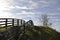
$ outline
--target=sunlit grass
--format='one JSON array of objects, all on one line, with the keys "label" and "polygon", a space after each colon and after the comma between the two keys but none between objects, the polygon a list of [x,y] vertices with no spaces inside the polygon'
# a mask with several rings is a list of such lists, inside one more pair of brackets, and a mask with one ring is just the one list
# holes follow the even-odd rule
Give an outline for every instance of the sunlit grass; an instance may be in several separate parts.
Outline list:
[{"label": "sunlit grass", "polygon": [[[14,27],[10,25],[6,27],[0,27],[0,31],[3,31],[1,32],[12,29]],[[20,26],[21,31],[23,29],[25,28]]]},{"label": "sunlit grass", "polygon": [[0,31],[5,31],[7,29],[3,27],[2,29],[0,26]]},{"label": "sunlit grass", "polygon": [[0,27],[0,31],[4,31],[8,30],[12,28],[12,26],[7,26],[9,27]]}]

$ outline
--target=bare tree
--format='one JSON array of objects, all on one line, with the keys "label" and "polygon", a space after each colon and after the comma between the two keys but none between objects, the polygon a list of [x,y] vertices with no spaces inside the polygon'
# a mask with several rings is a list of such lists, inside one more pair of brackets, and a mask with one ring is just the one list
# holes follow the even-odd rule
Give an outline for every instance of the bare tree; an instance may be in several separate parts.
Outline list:
[{"label": "bare tree", "polygon": [[42,17],[43,26],[48,26],[48,19],[49,21],[48,16],[47,14],[43,14]]}]

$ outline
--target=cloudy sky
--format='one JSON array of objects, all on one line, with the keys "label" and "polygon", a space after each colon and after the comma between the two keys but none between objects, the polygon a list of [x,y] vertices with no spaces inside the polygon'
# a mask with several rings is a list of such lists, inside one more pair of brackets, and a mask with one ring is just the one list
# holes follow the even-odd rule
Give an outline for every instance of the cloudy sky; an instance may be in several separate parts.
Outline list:
[{"label": "cloudy sky", "polygon": [[[60,0],[0,0],[0,18],[8,18],[6,17],[11,18],[18,18],[26,20],[33,20],[35,25],[41,25],[43,23],[40,21],[42,13],[43,14],[48,14],[49,16],[49,20],[51,24],[52,22],[52,28],[57,29],[55,30],[60,31]],[[39,22],[40,22],[40,23],[39,24]],[[39,19],[39,18],[40,18],[40,19]]]}]

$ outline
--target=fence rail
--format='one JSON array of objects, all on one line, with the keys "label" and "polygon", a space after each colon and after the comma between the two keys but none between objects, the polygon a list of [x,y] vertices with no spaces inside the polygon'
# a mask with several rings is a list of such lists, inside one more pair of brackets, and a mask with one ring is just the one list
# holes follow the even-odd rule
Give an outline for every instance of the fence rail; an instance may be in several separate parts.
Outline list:
[{"label": "fence rail", "polygon": [[[25,26],[25,21],[21,19],[11,18],[0,18],[0,28],[3,28],[1,29],[5,31],[1,32],[0,30],[0,40],[5,40],[3,39],[10,40],[18,40],[18,36],[23,32],[24,32],[24,26],[25,28],[24,24]],[[4,27],[6,30],[3,29]],[[20,28],[23,27],[23,29]],[[9,27],[12,26],[11,28]]]}]

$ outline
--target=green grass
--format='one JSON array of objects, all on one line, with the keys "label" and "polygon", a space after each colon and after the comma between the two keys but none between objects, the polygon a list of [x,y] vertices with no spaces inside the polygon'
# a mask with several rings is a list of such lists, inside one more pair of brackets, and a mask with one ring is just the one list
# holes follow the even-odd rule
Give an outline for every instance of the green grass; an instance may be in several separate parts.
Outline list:
[{"label": "green grass", "polygon": [[[25,34],[25,39],[23,36],[23,39],[28,40],[60,40],[60,33],[59,33],[55,30],[49,27],[39,26],[33,26],[33,27],[29,27],[25,33],[24,36]],[[28,29],[30,28],[30,30]]]},{"label": "green grass", "polygon": [[[47,26],[46,27],[42,26],[29,26],[31,27],[27,27],[29,28],[24,30],[26,30],[25,33],[26,34],[21,34],[22,38],[22,40],[24,39],[25,40],[60,40],[60,33],[53,29]],[[4,31],[9,30],[13,27],[11,26],[7,26],[9,27],[0,27],[0,31]],[[22,25],[19,29],[22,30],[24,29]],[[14,31],[13,33],[15,34]],[[16,32],[16,31],[15,30],[15,32]],[[23,35],[23,36],[22,37],[22,35]]]},{"label": "green grass", "polygon": [[0,31],[3,31],[1,32],[8,30],[12,28],[12,26],[7,26],[9,27],[0,27]]}]

